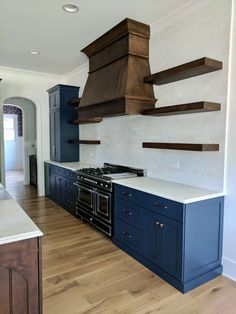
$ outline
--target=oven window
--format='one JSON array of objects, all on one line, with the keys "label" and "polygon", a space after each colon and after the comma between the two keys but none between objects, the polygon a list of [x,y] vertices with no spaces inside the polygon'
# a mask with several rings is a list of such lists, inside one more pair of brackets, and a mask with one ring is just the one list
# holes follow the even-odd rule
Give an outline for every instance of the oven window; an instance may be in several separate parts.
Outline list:
[{"label": "oven window", "polygon": [[101,214],[108,218],[109,218],[110,214],[110,196],[106,195],[98,194],[98,198],[97,211],[98,214]]},{"label": "oven window", "polygon": [[80,203],[86,206],[87,207],[92,209],[92,192],[91,190],[81,186],[79,186],[79,197],[78,199],[79,203]]}]

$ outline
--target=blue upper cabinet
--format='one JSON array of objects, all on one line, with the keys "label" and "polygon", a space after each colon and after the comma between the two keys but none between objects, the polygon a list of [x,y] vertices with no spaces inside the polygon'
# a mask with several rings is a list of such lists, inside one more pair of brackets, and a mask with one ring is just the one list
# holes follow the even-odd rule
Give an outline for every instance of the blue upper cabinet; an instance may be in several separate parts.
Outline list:
[{"label": "blue upper cabinet", "polygon": [[50,125],[50,158],[55,161],[62,162],[68,162],[79,161],[79,145],[77,144],[69,143],[69,140],[78,139],[79,137],[79,126],[67,123],[69,120],[73,120],[77,118],[77,112],[74,110],[73,106],[69,106],[68,103],[71,99],[78,97],[79,91],[79,87],[63,85],[57,85],[52,88],[48,90],[49,96]]}]

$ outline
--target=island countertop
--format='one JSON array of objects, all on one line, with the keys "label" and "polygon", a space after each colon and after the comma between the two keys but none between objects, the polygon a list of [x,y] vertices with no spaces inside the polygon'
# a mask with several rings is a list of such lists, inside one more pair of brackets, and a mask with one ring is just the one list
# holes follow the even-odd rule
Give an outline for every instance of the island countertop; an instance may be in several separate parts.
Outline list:
[{"label": "island countertop", "polygon": [[114,183],[135,189],[144,192],[161,197],[185,204],[204,200],[219,197],[225,194],[222,192],[210,190],[204,188],[168,181],[162,180],[157,178],[147,177],[136,177],[134,178],[129,178],[125,179],[115,180],[112,182]]},{"label": "island countertop", "polygon": [[[6,199],[0,200],[0,245],[18,241],[33,238],[42,236],[44,234],[40,230],[29,217],[25,212],[17,203],[15,200],[10,198],[11,199]],[[0,185],[0,189],[4,191],[2,187]]]}]

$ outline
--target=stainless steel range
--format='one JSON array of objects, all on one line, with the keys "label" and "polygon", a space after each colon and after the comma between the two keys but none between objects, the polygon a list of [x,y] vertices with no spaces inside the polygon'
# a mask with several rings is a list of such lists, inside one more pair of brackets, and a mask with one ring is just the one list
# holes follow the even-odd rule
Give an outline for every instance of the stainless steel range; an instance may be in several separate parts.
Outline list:
[{"label": "stainless steel range", "polygon": [[106,163],[104,163],[104,167],[100,168],[84,168],[77,171],[78,175],[77,175],[78,197],[76,207],[76,214],[90,223],[108,235],[112,237],[113,225],[113,193],[112,180],[117,179],[121,179],[139,176],[145,176],[147,170]]}]

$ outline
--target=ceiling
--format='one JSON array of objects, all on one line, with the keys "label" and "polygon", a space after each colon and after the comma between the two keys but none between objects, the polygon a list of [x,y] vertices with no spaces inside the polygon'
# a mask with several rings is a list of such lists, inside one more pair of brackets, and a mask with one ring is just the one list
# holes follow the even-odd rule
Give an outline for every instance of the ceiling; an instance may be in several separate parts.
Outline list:
[{"label": "ceiling", "polygon": [[[6,0],[0,0],[0,66],[10,67],[33,71],[43,72],[63,75],[73,70],[86,62],[87,57],[79,51],[126,17],[132,18],[145,23],[150,24],[156,21],[187,2],[187,0],[80,0],[22,0],[18,1]],[[79,4],[79,12],[72,14],[64,12],[62,9],[63,4],[75,2]],[[29,50],[39,50],[40,54],[34,57],[28,53]]]}]

